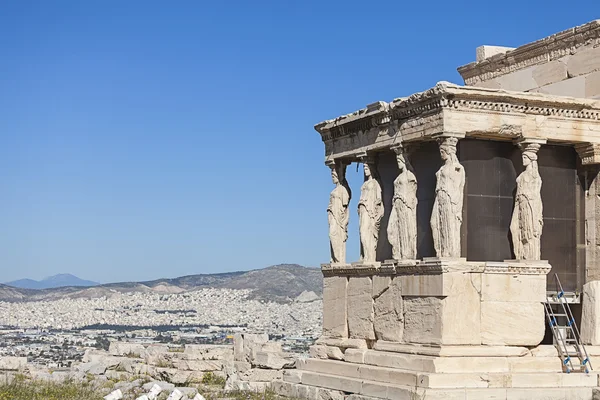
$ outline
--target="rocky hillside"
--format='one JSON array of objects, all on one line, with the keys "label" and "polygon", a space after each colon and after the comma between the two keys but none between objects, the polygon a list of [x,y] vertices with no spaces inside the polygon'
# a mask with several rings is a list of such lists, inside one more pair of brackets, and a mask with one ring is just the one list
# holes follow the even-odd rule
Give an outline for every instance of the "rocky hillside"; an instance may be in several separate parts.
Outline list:
[{"label": "rocky hillside", "polygon": [[80,287],[65,287],[39,290],[15,288],[10,286],[0,284],[0,301],[18,302],[23,301],[57,300],[63,298],[97,298],[114,294],[131,292],[140,293],[157,293],[172,294],[206,288],[248,289],[252,291],[251,298],[270,301],[285,302],[291,301],[304,292],[313,292],[320,296],[322,292],[322,276],[319,268],[309,268],[294,264],[283,264],[257,270],[233,272],[229,273],[192,275],[171,279],[161,279],[143,282],[131,282],[113,283],[84,288]]}]

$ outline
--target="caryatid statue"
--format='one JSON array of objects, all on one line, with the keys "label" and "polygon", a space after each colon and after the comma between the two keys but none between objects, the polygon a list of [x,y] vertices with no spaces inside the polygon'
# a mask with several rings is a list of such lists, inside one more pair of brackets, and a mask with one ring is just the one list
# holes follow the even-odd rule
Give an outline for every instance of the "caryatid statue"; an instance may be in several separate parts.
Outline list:
[{"label": "caryatid statue", "polygon": [[380,185],[373,175],[376,170],[375,164],[363,160],[365,180],[361,188],[361,194],[358,206],[359,222],[360,244],[360,261],[364,263],[372,263],[376,262],[376,254],[379,235],[380,224],[384,213],[384,209],[382,197],[382,190]]},{"label": "caryatid statue", "polygon": [[388,239],[392,247],[393,258],[399,260],[416,259],[417,249],[417,180],[411,166],[405,149],[400,145],[394,149],[400,173],[394,181],[394,190],[392,208],[387,228]]},{"label": "caryatid statue", "polygon": [[333,264],[342,264],[346,263],[346,243],[348,236],[347,230],[349,219],[349,204],[351,197],[351,192],[345,178],[346,164],[334,163],[330,165],[332,178],[335,187],[331,193],[328,208],[327,208],[329,227],[330,249],[331,257],[330,262]]},{"label": "caryatid statue", "polygon": [[543,227],[543,208],[541,194],[542,181],[538,171],[537,152],[541,145],[538,143],[520,143],[520,147],[522,151],[522,159],[525,169],[517,178],[517,184],[514,208],[510,228],[516,260],[540,260],[541,256],[541,248],[540,244]]},{"label": "caryatid statue", "polygon": [[435,199],[432,211],[431,224],[434,246],[437,257],[448,257],[457,258],[461,256],[461,239],[460,241],[463,206],[463,194],[465,182],[465,172],[456,155],[458,138],[454,137],[443,137],[438,140],[441,158],[444,163],[436,174],[436,180]]}]

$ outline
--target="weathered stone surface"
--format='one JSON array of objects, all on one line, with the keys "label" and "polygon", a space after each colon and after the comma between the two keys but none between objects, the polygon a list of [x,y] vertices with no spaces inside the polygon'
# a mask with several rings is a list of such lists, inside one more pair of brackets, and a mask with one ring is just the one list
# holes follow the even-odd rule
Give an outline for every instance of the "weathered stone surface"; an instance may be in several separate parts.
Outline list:
[{"label": "weathered stone surface", "polygon": [[254,382],[269,382],[275,380],[281,380],[283,377],[283,370],[255,369],[252,369],[240,374],[240,378],[245,381]]},{"label": "weathered stone surface", "polygon": [[344,360],[344,354],[341,350],[341,349],[337,347],[327,346],[326,350],[328,358],[336,360]]},{"label": "weathered stone surface", "polygon": [[589,48],[578,51],[569,58],[567,65],[569,75],[574,77],[596,71],[600,69],[600,46],[595,48]]},{"label": "weathered stone surface", "polygon": [[585,96],[588,98],[597,98],[600,94],[600,72],[595,72],[590,74],[586,76],[585,81]]},{"label": "weathered stone surface", "polygon": [[566,63],[561,60],[555,60],[550,62],[533,67],[532,76],[537,86],[539,87],[554,83],[559,82],[568,78],[567,72],[567,68]]},{"label": "weathered stone surface", "polygon": [[545,318],[543,305],[538,302],[523,302],[519,304],[517,313],[514,303],[506,302],[485,301],[481,303],[481,334],[482,344],[488,345],[536,346],[543,340],[545,329],[544,318]]},{"label": "weathered stone surface", "polygon": [[204,345],[186,344],[184,351],[184,358],[190,360],[233,360],[233,350],[231,346],[227,345]]},{"label": "weathered stone surface", "polygon": [[345,358],[346,361],[352,363],[357,363],[361,364],[364,363],[364,356],[367,351],[367,349],[347,349],[344,354]]},{"label": "weathered stone surface", "polygon": [[480,274],[476,274],[457,272],[451,272],[438,275],[438,279],[433,281],[443,287],[443,293],[448,293],[448,296],[407,297],[403,285],[404,305],[404,333],[403,340],[407,343],[467,345],[481,344],[480,333]]},{"label": "weathered stone surface", "polygon": [[583,285],[582,307],[581,328],[581,339],[584,345],[600,345],[600,281],[591,281]]},{"label": "weathered stone surface", "polygon": [[405,324],[403,335],[404,341],[408,343],[437,344],[441,344],[442,326],[443,299],[439,297],[410,297],[403,300]]},{"label": "weathered stone surface", "polygon": [[348,322],[349,336],[352,338],[375,340],[375,335],[373,325],[374,316],[373,301],[372,295],[373,291],[372,281],[370,277],[350,277],[348,282],[347,297]]},{"label": "weathered stone surface", "polygon": [[546,276],[541,274],[539,275],[525,275],[497,274],[483,273],[482,278],[481,297],[482,301],[527,302],[546,302]]},{"label": "weathered stone surface", "polygon": [[113,355],[122,356],[124,355],[140,357],[144,354],[145,350],[144,346],[140,344],[123,342],[115,341],[111,341],[109,348],[109,354]]},{"label": "weathered stone surface", "polygon": [[[403,307],[403,303],[401,289],[401,279],[394,279],[389,285],[387,289],[384,290],[374,297],[374,327],[376,340],[396,341],[401,342],[404,328]],[[376,277],[374,277],[373,293],[375,294],[375,287]]]},{"label": "weathered stone surface", "polygon": [[347,302],[347,294],[348,278],[341,276],[323,277],[323,336],[334,338],[348,338]]},{"label": "weathered stone surface", "polygon": [[327,353],[327,346],[325,345],[313,345],[309,347],[309,355],[311,358],[322,359],[326,359],[328,358]]},{"label": "weathered stone surface", "polygon": [[554,95],[559,96],[565,96],[581,98],[585,98],[586,88],[586,76],[579,76],[577,77],[568,79],[548,85],[537,88],[531,91],[534,92]]},{"label": "weathered stone surface", "polygon": [[507,52],[515,49],[516,48],[510,47],[483,45],[476,48],[476,61],[482,61],[498,54],[503,54]]},{"label": "weathered stone surface", "polygon": [[319,338],[315,344],[319,344],[338,347],[343,350],[351,348],[354,349],[365,349],[368,347],[365,339],[343,339],[323,338]]},{"label": "weathered stone surface", "polygon": [[442,329],[442,335],[440,343],[450,345],[477,345],[481,343],[480,328],[481,303],[480,290],[481,286],[479,282],[481,274],[476,274],[455,272],[446,274],[445,285],[447,288],[447,292],[452,293],[443,300]]},{"label": "weathered stone surface", "polygon": [[268,369],[276,369],[278,370],[286,368],[293,368],[296,361],[296,357],[290,353],[279,353],[261,352],[257,352],[252,363],[256,367]]},{"label": "weathered stone surface", "polygon": [[262,351],[263,346],[267,343],[269,339],[268,334],[251,334],[246,333],[242,334],[236,334],[234,337],[234,357],[235,361],[241,361],[252,362],[257,352]]},{"label": "weathered stone surface", "polygon": [[194,371],[218,371],[222,369],[223,365],[222,361],[216,360],[174,360],[173,363],[174,367],[181,370]]},{"label": "weathered stone surface", "polygon": [[534,72],[534,67],[529,67],[524,69],[513,72],[493,79],[493,81],[497,82],[500,89],[508,90],[513,91],[527,91],[535,88],[539,86],[533,76]]}]

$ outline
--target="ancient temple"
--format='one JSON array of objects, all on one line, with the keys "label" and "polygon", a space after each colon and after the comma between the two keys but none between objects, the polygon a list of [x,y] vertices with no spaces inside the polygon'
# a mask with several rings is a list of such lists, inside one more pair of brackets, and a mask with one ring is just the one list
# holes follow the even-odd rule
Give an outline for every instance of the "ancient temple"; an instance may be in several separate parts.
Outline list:
[{"label": "ancient temple", "polygon": [[[325,146],[325,162],[332,172],[333,185],[328,208],[331,260],[321,268],[324,276],[323,334],[307,358],[274,387],[281,393],[305,399],[592,399],[594,388],[600,386],[595,370],[567,372],[549,333],[544,307],[556,273],[570,298],[592,361],[600,352],[600,330],[596,316],[600,309],[600,105],[600,76],[600,21],[595,21],[517,48],[483,46],[477,50],[477,61],[459,68],[466,86],[442,82],[431,89],[389,102],[377,102],[350,114],[315,125]],[[346,259],[348,219],[357,217],[360,233],[360,260]],[[365,179],[361,188],[350,188],[345,178],[346,165],[362,163]],[[358,197],[358,210],[349,206],[352,195]]]}]

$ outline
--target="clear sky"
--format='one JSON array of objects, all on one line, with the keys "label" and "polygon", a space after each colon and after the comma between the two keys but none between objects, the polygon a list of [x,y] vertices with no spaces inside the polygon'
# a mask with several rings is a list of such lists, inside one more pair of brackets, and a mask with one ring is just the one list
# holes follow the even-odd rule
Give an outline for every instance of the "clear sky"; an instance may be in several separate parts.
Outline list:
[{"label": "clear sky", "polygon": [[[328,169],[324,165],[324,147],[313,127],[314,123],[353,111],[375,101],[392,99],[427,89],[442,80],[463,83],[455,68],[475,60],[475,47],[484,44],[517,46],[600,17],[596,0],[582,0],[571,5],[557,0],[451,1],[227,1],[15,1],[0,2],[0,282],[26,277],[37,279],[63,272],[102,282],[147,279],[260,268],[279,263],[297,263],[313,267],[329,260],[326,208],[332,186]],[[353,196],[349,244],[349,261],[358,259],[357,195]],[[363,173],[352,166],[348,172],[354,195],[358,193]]]}]

